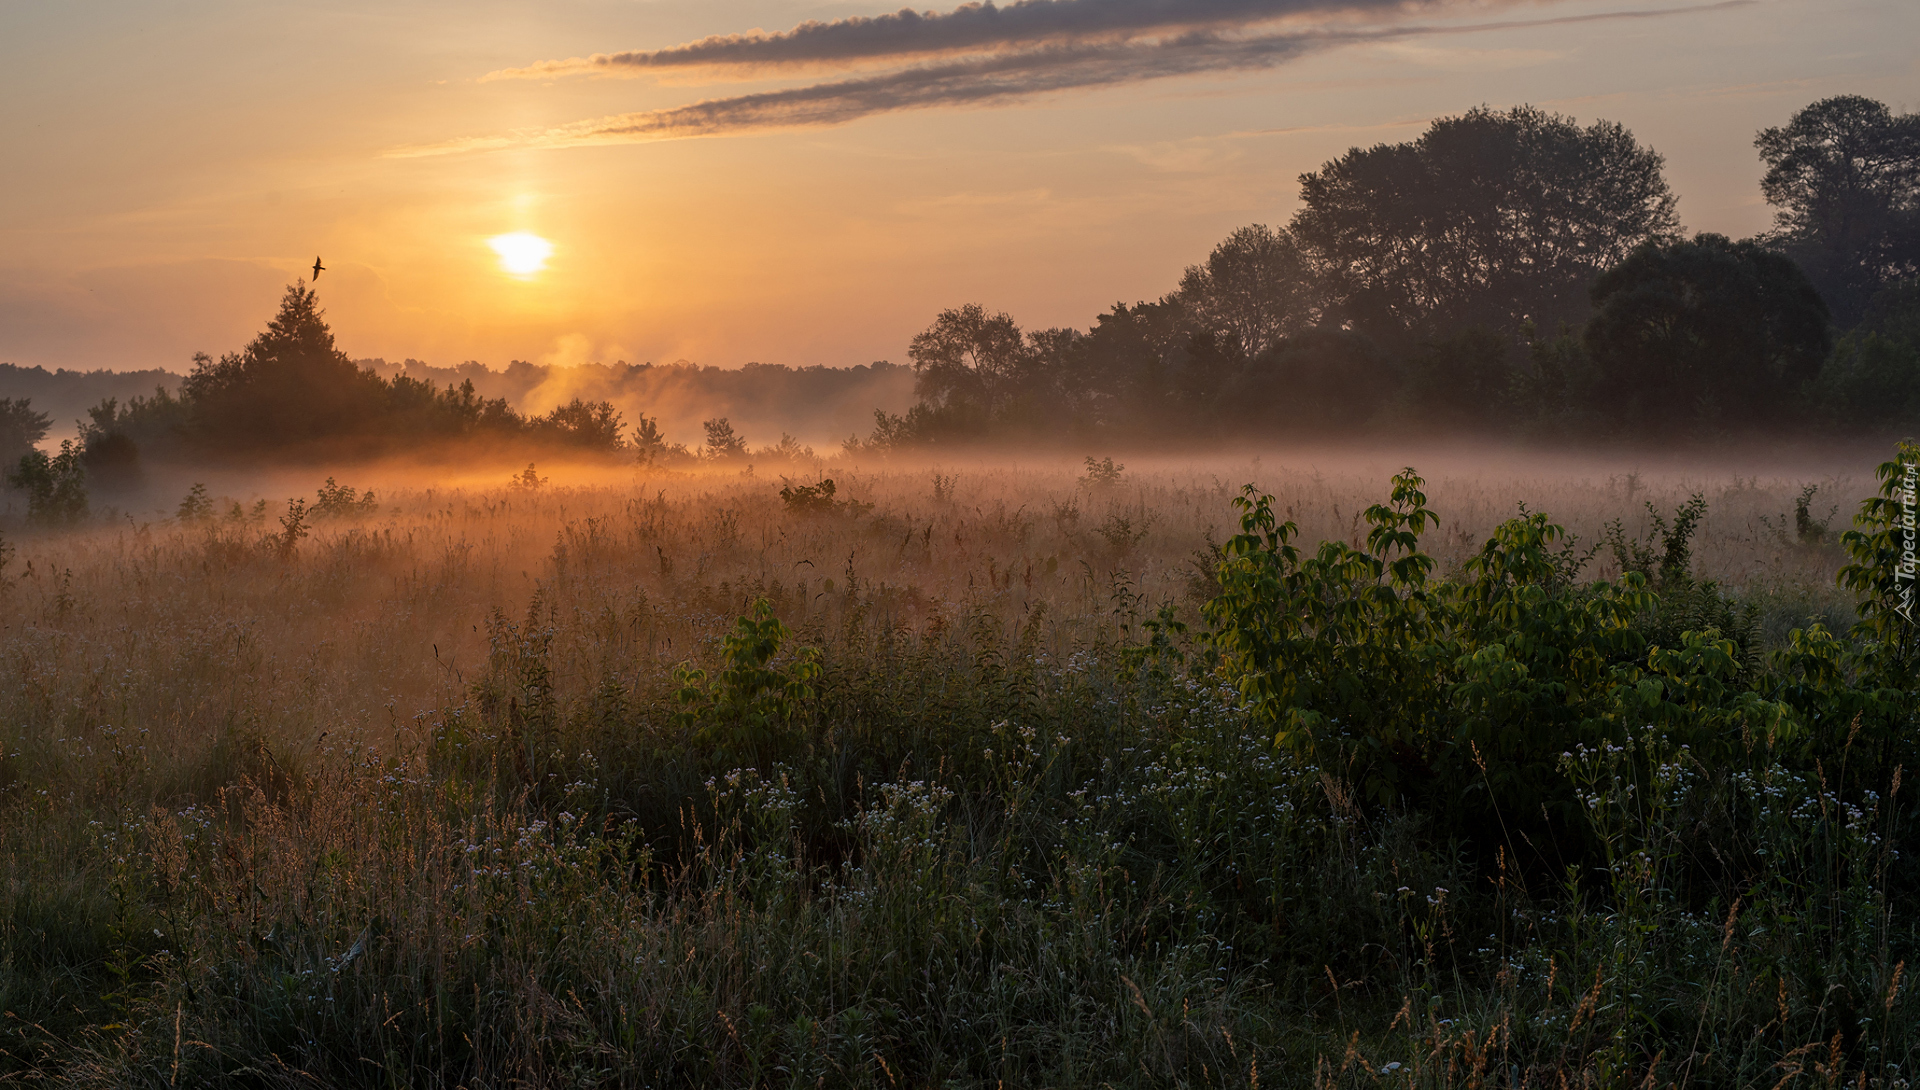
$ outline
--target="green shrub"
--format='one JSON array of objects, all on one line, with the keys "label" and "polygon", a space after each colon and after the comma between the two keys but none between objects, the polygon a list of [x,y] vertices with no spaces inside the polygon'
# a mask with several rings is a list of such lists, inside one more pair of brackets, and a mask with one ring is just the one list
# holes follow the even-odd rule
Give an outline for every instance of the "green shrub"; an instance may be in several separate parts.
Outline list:
[{"label": "green shrub", "polygon": [[1837,760],[1847,730],[1861,730],[1880,747],[1877,770],[1888,773],[1911,706],[1914,630],[1898,611],[1913,583],[1895,578],[1898,466],[1888,463],[1886,495],[1868,502],[1844,542],[1856,561],[1842,572],[1842,582],[1863,592],[1861,639],[1840,641],[1820,626],[1791,632],[1788,646],[1763,662],[1758,652],[1755,613],[1691,574],[1689,540],[1706,506],[1697,495],[1669,523],[1655,511],[1647,541],[1631,541],[1613,523],[1608,536],[1624,573],[1618,584],[1576,580],[1584,559],[1545,514],[1526,512],[1505,522],[1454,577],[1433,579],[1433,559],[1419,550],[1421,533],[1437,522],[1411,469],[1394,478],[1391,500],[1365,512],[1371,529],[1365,550],[1330,541],[1307,557],[1292,542],[1296,528],[1275,521],[1271,498],[1246,489],[1241,533],[1226,544],[1218,571],[1220,593],[1205,606],[1212,646],[1251,711],[1284,749],[1351,779],[1375,803],[1413,805],[1464,831],[1543,818],[1563,830],[1577,824],[1579,803],[1558,765],[1574,748],[1624,745],[1647,729],[1703,760],[1732,760],[1759,735],[1809,761]]},{"label": "green shrub", "polygon": [[685,663],[674,672],[686,721],[696,725],[695,741],[716,748],[723,758],[744,765],[775,760],[792,751],[798,742],[792,731],[805,705],[812,700],[820,671],[817,649],[802,646],[781,665],[775,664],[792,632],[775,617],[771,601],[756,599],[751,616],[741,617],[722,643],[723,666],[710,680],[706,671]]},{"label": "green shrub", "polygon": [[72,526],[85,519],[88,512],[87,476],[83,460],[83,451],[70,440],[62,440],[59,454],[50,457],[44,452],[35,450],[20,457],[15,469],[5,475],[8,485],[27,492],[29,521],[50,526]]}]

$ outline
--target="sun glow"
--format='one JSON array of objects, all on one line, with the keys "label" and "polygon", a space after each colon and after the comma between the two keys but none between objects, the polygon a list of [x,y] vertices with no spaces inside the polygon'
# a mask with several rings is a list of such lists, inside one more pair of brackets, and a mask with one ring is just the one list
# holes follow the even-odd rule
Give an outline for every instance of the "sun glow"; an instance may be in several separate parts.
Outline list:
[{"label": "sun glow", "polygon": [[528,232],[514,232],[493,237],[488,240],[488,245],[498,254],[502,269],[513,275],[523,277],[529,276],[542,270],[553,250],[552,242]]}]

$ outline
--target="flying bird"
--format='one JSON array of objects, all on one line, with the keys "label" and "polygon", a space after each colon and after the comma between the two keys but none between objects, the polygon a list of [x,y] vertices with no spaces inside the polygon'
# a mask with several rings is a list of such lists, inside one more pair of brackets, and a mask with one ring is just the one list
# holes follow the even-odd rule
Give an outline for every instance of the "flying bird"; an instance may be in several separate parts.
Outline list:
[{"label": "flying bird", "polygon": [[317,255],[312,269],[314,281],[317,281],[319,275],[326,268],[321,263],[321,258]]}]

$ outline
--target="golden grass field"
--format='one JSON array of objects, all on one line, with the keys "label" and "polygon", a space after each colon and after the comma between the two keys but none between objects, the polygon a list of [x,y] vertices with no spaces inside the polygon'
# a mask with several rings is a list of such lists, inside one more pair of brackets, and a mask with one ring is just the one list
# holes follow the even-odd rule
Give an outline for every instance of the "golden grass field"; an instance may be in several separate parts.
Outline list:
[{"label": "golden grass field", "polygon": [[[1816,619],[1844,630],[1853,602],[1834,588],[1838,534],[1869,487],[1870,467],[1757,459],[1752,469],[1434,454],[1128,459],[1103,481],[1080,458],[657,471],[627,466],[540,467],[530,489],[508,464],[435,479],[395,465],[213,477],[214,518],[168,517],[190,479],[150,481],[149,495],[74,531],[9,531],[0,613],[0,1077],[101,1086],[536,1086],[783,1085],[1604,1086],[1664,1070],[1633,1042],[1712,1032],[1739,1041],[1698,1051],[1699,1085],[1858,1070],[1822,1053],[1837,1007],[1784,984],[1822,944],[1778,923],[1813,910],[1783,892],[1734,908],[1632,892],[1665,888],[1636,862],[1608,865],[1594,895],[1489,885],[1471,845],[1433,840],[1417,813],[1359,813],[1336,778],[1287,759],[1204,677],[1134,679],[1121,656],[1163,605],[1199,632],[1217,542],[1235,532],[1241,485],[1271,493],[1308,543],[1362,538],[1360,515],[1408,460],[1426,472],[1438,572],[1453,572],[1521,502],[1565,524],[1581,552],[1702,495],[1692,567],[1753,606],[1763,643]],[[820,647],[826,673],[789,766],[735,769],[677,717],[675,666],[720,666],[722,641],[762,597],[794,633],[775,666]],[[1907,1017],[1881,886],[1830,876],[1819,910],[1877,940],[1827,967]],[[1679,791],[1601,843],[1682,852],[1698,822]],[[330,475],[375,499],[289,543],[279,517]],[[1887,859],[1872,806],[1846,827],[1848,859]],[[1856,1040],[1887,1059],[1889,1088],[1914,1052],[1872,1019]],[[833,510],[793,511],[779,489],[834,479]],[[1820,542],[1795,527],[1794,502],[1812,484],[1815,522],[1838,508]],[[1805,855],[1827,843],[1789,822],[1766,843]],[[1244,889],[1291,915],[1231,917]],[[1801,775],[1768,765],[1757,782],[1813,790]],[[1618,574],[1602,545],[1585,576]],[[1656,932],[1691,953],[1653,955]],[[1627,775],[1596,755],[1590,774]]]},{"label": "golden grass field", "polygon": [[[542,470],[549,483],[533,491],[511,486],[508,467],[424,488],[403,471],[340,470],[338,480],[376,492],[373,513],[316,522],[289,563],[262,541],[278,530],[286,496],[309,496],[322,473],[229,480],[219,508],[269,498],[267,518],[183,523],[152,510],[67,533],[14,536],[3,631],[7,744],[14,761],[69,761],[55,742],[109,725],[178,758],[242,724],[297,752],[317,751],[322,735],[381,743],[422,713],[454,702],[486,661],[488,616],[522,617],[538,589],[555,631],[560,690],[591,684],[607,670],[638,676],[699,655],[760,594],[796,629],[841,625],[851,607],[911,631],[976,610],[994,615],[1012,631],[1037,622],[1056,651],[1115,621],[1116,588],[1124,587],[1148,612],[1166,602],[1193,611],[1198,552],[1238,529],[1232,499],[1246,483],[1273,494],[1307,541],[1362,539],[1364,507],[1379,500],[1398,461],[1335,455],[1322,464],[1269,457],[1128,463],[1118,484],[1088,484],[1084,466],[1065,459],[867,469],[823,463],[786,469],[653,473],[594,466]],[[1608,521],[1644,534],[1648,501],[1666,515],[1696,492],[1710,505],[1695,542],[1695,570],[1765,604],[1776,626],[1849,613],[1831,585],[1840,554],[1795,543],[1792,502],[1806,484],[1819,485],[1811,510],[1840,532],[1871,474],[1800,476],[1522,465],[1488,467],[1433,457],[1427,491],[1443,522],[1427,542],[1443,573],[1460,564],[1521,502],[1567,526],[1582,550],[1602,542]],[[794,516],[777,495],[784,480],[805,483],[834,478],[840,499],[872,506],[855,514]],[[1592,578],[1618,575],[1604,546],[1586,571]]]}]

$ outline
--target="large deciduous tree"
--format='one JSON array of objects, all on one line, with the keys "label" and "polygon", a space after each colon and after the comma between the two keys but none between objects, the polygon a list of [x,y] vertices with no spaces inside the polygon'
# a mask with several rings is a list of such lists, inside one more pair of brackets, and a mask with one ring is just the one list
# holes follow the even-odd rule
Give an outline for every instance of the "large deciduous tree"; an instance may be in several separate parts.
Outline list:
[{"label": "large deciduous tree", "polygon": [[1380,337],[1431,336],[1478,324],[1512,333],[1528,320],[1544,330],[1583,318],[1593,278],[1644,243],[1677,236],[1676,199],[1663,177],[1663,159],[1617,123],[1600,121],[1583,128],[1570,119],[1525,105],[1503,111],[1482,108],[1438,120],[1416,141],[1359,149],[1301,177],[1303,205],[1290,229],[1318,266],[1323,294],[1334,313]]},{"label": "large deciduous tree", "polygon": [[1585,329],[1585,342],[1599,375],[1594,394],[1606,415],[1627,431],[1650,435],[1707,436],[1737,425],[1756,427],[1778,422],[1816,376],[1833,343],[1827,308],[1806,276],[1791,260],[1752,241],[1734,242],[1722,235],[1702,234],[1692,240],[1644,246],[1599,279],[1592,290],[1596,312]]},{"label": "large deciduous tree", "polygon": [[928,329],[915,336],[908,349],[914,365],[916,395],[932,409],[950,418],[958,430],[978,430],[1000,415],[1033,369],[1034,355],[1017,323],[1006,313],[988,314],[981,305],[969,304],[942,312]]},{"label": "large deciduous tree", "polygon": [[1283,338],[1312,324],[1318,311],[1308,262],[1291,232],[1256,224],[1238,229],[1216,247],[1204,263],[1188,267],[1180,281],[1178,296],[1195,322],[1248,358],[1256,357]]},{"label": "large deciduous tree", "polygon": [[1763,197],[1777,208],[1775,228],[1767,243],[1794,257],[1808,273],[1843,327],[1855,324],[1875,292],[1893,282],[1920,274],[1920,114],[1894,115],[1884,103],[1849,94],[1821,100],[1797,112],[1785,126],[1763,129],[1754,141],[1768,170],[1762,182]]}]

